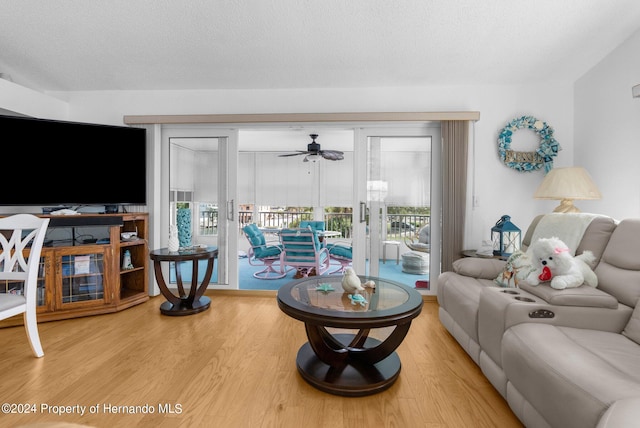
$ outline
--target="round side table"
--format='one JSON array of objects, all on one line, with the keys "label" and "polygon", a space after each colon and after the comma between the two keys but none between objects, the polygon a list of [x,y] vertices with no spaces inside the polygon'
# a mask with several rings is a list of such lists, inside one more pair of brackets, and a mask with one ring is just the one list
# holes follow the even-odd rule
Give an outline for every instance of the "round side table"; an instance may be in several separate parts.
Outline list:
[{"label": "round side table", "polygon": [[[195,314],[207,310],[210,306],[210,299],[203,295],[211,278],[214,266],[214,261],[218,254],[217,248],[213,247],[182,249],[172,253],[166,248],[157,249],[150,252],[150,257],[153,261],[156,280],[161,292],[167,300],[160,307],[161,314],[172,316],[179,316]],[[178,295],[174,294],[167,286],[162,271],[161,262],[173,262],[175,271],[178,290]],[[181,266],[184,262],[192,262],[192,271],[191,286],[188,294],[185,293],[182,277]],[[207,260],[207,267],[202,283],[198,287],[198,265],[200,260]]]}]

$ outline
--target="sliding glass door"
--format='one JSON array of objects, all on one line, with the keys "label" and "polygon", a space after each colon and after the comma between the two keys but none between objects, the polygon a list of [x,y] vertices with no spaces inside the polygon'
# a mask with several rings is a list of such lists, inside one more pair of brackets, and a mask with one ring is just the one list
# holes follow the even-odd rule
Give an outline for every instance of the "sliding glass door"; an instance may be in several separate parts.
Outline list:
[{"label": "sliding glass door", "polygon": [[237,132],[230,130],[201,127],[170,127],[163,129],[162,142],[166,147],[163,153],[166,158],[163,163],[169,171],[169,181],[166,186],[170,198],[166,208],[168,212],[163,221],[162,229],[168,232],[170,224],[177,227],[181,247],[203,245],[218,247],[219,254],[216,263],[216,275],[212,278],[209,288],[237,288],[237,247],[238,235],[236,197],[237,178],[234,168],[228,167],[237,163]]},{"label": "sliding glass door", "polygon": [[360,161],[359,167],[355,169],[358,186],[359,231],[355,240],[357,257],[356,265],[359,270],[373,276],[381,276],[381,266],[386,264],[385,275],[395,275],[406,284],[428,287],[429,278],[435,278],[439,272],[440,203],[439,183],[440,131],[439,124],[414,127],[360,129],[358,139],[359,154],[355,157]]},{"label": "sliding glass door", "polygon": [[[353,245],[353,266],[357,273],[384,277],[392,266],[403,277],[402,282],[411,285],[424,279],[435,278],[440,269],[440,174],[439,165],[441,141],[439,123],[365,128],[352,125],[299,125],[295,127],[247,125],[235,130],[202,126],[180,126],[162,127],[163,169],[169,170],[169,180],[163,186],[169,196],[161,227],[168,234],[169,224],[176,224],[186,216],[191,220],[192,244],[215,245],[219,250],[217,282],[209,288],[250,288],[238,282],[241,276],[252,282],[264,283],[265,289],[273,289],[274,281],[256,280],[250,274],[240,275],[238,268],[243,265],[248,243],[242,233],[242,226],[252,222],[267,230],[298,226],[301,220],[325,220],[329,241],[345,241]],[[338,161],[308,158],[305,153],[310,140],[309,134],[318,134],[317,142],[323,150],[338,150],[344,152],[344,159]],[[431,250],[417,255],[418,270],[412,272],[410,243],[418,242],[425,235]],[[260,284],[252,284],[252,288],[260,288]],[[427,271],[422,271],[424,261]]]}]

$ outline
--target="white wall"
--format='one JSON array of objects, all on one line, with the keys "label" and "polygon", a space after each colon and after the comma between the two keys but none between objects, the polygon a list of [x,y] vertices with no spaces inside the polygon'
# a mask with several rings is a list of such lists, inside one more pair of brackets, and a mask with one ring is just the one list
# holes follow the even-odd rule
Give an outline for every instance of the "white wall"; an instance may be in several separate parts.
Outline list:
[{"label": "white wall", "polygon": [[68,118],[68,103],[56,97],[50,96],[21,86],[12,82],[0,78],[0,114],[13,114],[60,120],[64,120]]},{"label": "white wall", "polygon": [[640,170],[638,163],[640,156],[640,98],[632,98],[632,87],[640,83],[640,30],[611,53],[575,83],[575,133],[578,149],[575,153],[576,165],[582,165],[589,171],[603,195],[602,201],[583,201],[578,204],[583,210],[606,213],[617,219],[640,217]]},{"label": "white wall", "polygon": [[[512,170],[503,165],[497,154],[497,135],[509,120],[524,115],[531,115],[552,125],[562,150],[556,160],[556,166],[573,165],[573,88],[571,83],[555,83],[543,85],[524,85],[448,86],[409,88],[311,89],[281,90],[165,91],[117,91],[52,93],[46,94],[68,102],[70,120],[122,125],[124,115],[262,113],[343,112],[480,111],[480,120],[474,125],[473,166],[469,191],[473,190],[478,206],[468,206],[468,229],[466,235],[466,247],[476,248],[483,239],[489,239],[489,230],[503,214],[510,214],[514,223],[524,229],[536,214],[551,211],[556,204],[549,201],[536,201],[531,196],[544,176],[542,171],[523,173]],[[0,109],[6,103],[0,87]],[[516,140],[511,148],[529,151],[526,147],[519,147]]]},{"label": "white wall", "polygon": [[[121,124],[124,115],[171,114],[283,113],[300,112],[417,111],[480,111],[480,121],[475,124],[474,171],[470,191],[475,188],[476,207],[469,206],[469,229],[466,234],[467,246],[476,247],[482,239],[489,239],[489,229],[502,214],[510,214],[514,223],[524,229],[536,214],[552,210],[555,205],[549,201],[534,201],[532,196],[544,174],[540,171],[528,173],[517,172],[504,166],[497,155],[497,136],[506,123],[513,118],[523,115],[531,115],[545,121],[555,129],[555,137],[563,148],[556,160],[556,166],[573,165],[573,88],[568,82],[555,84],[514,86],[502,85],[471,87],[466,86],[407,88],[333,89],[274,90],[127,92],[84,92],[53,94],[68,99],[73,120]],[[512,147],[519,150],[516,139]]]}]

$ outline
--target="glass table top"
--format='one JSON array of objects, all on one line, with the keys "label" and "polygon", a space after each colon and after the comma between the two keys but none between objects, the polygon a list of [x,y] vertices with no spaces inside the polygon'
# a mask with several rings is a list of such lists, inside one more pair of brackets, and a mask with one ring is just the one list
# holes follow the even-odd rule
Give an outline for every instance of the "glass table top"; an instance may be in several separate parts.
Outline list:
[{"label": "glass table top", "polygon": [[375,277],[359,276],[362,284],[372,280],[375,284],[375,288],[365,287],[365,291],[360,292],[360,297],[356,297],[342,288],[342,276],[317,276],[298,280],[281,287],[278,292],[278,298],[281,308],[290,315],[300,319],[306,320],[310,317],[325,317],[333,319],[366,319],[405,316],[408,312],[419,311],[422,305],[422,295],[404,284]]}]

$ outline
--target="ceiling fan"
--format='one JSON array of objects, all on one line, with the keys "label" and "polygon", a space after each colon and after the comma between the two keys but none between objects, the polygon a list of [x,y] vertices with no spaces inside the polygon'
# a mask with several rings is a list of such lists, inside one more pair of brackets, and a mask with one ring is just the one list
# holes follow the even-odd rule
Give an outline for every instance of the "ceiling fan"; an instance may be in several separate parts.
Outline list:
[{"label": "ceiling fan", "polygon": [[319,134],[309,134],[313,141],[307,145],[307,151],[300,151],[293,153],[278,155],[281,157],[285,157],[301,155],[306,155],[303,162],[316,161],[321,157],[325,159],[335,161],[344,159],[343,152],[334,150],[321,150],[321,146],[315,141]]}]

